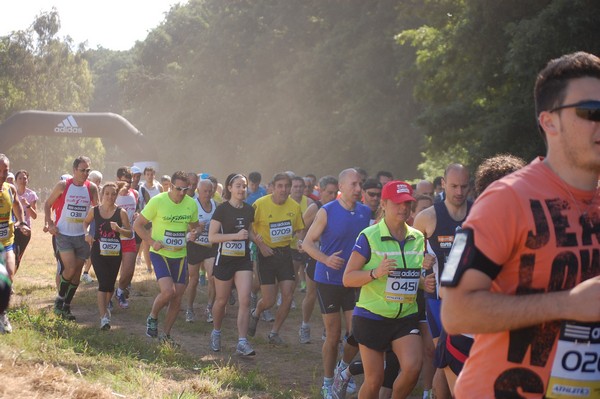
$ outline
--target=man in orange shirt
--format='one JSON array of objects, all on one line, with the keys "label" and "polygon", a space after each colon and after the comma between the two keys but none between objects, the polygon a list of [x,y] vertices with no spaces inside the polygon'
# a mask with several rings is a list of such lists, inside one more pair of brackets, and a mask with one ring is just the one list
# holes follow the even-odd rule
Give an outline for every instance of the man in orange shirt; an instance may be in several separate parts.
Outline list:
[{"label": "man in orange shirt", "polygon": [[520,170],[490,185],[478,199],[463,226],[463,230],[456,234],[453,247],[442,275],[443,297],[442,322],[449,334],[475,333],[475,341],[455,388],[456,398],[542,398],[600,397],[600,370],[598,363],[600,347],[600,200],[597,187],[600,168],[600,58],[588,53],[578,52],[550,61],[538,76],[534,92],[539,126],[547,142],[547,154]]}]

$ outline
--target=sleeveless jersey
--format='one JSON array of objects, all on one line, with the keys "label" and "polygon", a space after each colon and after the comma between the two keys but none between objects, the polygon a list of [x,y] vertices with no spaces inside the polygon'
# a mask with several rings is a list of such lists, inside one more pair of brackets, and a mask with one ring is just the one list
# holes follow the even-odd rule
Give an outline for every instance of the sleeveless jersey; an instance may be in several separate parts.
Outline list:
[{"label": "sleeveless jersey", "polygon": [[417,294],[422,263],[424,258],[425,240],[421,232],[407,225],[406,235],[404,241],[400,242],[391,235],[383,218],[379,223],[369,226],[360,233],[353,250],[365,257],[367,261],[361,270],[372,270],[378,267],[386,255],[388,259],[396,259],[397,268],[388,275],[370,281],[361,287],[359,298],[356,304],[353,314],[359,316],[374,319],[398,319],[418,313]]},{"label": "sleeveless jersey", "polygon": [[210,199],[210,211],[205,211],[202,206],[199,199],[196,198],[195,201],[198,208],[198,221],[205,224],[204,228],[201,234],[196,237],[195,244],[201,245],[207,247],[212,247],[212,245],[208,239],[208,232],[211,220],[217,207],[216,202],[212,199]]},{"label": "sleeveless jersey", "polygon": [[140,208],[142,209],[146,206],[150,199],[159,194],[160,194],[160,190],[158,184],[154,183],[152,187],[148,188],[145,182],[139,185],[139,190],[140,198],[139,196]]},{"label": "sleeveless jersey", "polygon": [[[137,202],[137,197],[133,189],[129,189],[127,195],[118,195],[115,201],[115,205],[119,206],[125,210],[128,216],[129,220],[131,226],[133,226],[133,218],[136,210]],[[123,237],[120,239],[124,241],[129,240],[135,239],[135,232],[130,239]]]},{"label": "sleeveless jersey", "polygon": [[337,199],[326,204],[322,208],[326,211],[327,217],[327,225],[323,231],[320,238],[320,249],[324,254],[328,256],[342,249],[342,253],[338,256],[344,259],[344,266],[339,270],[334,269],[329,267],[325,264],[317,261],[314,280],[320,283],[342,286],[342,279],[345,268],[357,238],[362,230],[369,226],[371,210],[363,204],[357,202],[353,211],[346,210]]},{"label": "sleeveless jersey", "polygon": [[12,211],[14,198],[10,188],[10,184],[5,181],[2,185],[2,190],[0,193],[0,243],[5,247],[14,243],[14,224]]},{"label": "sleeveless jersey", "polygon": [[[436,215],[436,227],[432,235],[428,239],[431,247],[436,255],[437,261],[434,265],[433,270],[427,273],[436,272],[436,288],[435,293],[425,293],[425,297],[439,299],[439,278],[443,271],[445,262],[451,250],[457,228],[461,227],[466,217],[459,221],[455,221],[450,215],[444,202],[440,202],[433,205]],[[467,210],[466,215],[468,215],[472,206],[472,202],[467,201]]]},{"label": "sleeveless jersey", "polygon": [[120,234],[111,228],[110,222],[115,222],[122,228],[122,223],[120,215],[122,208],[117,206],[115,211],[111,217],[107,219],[102,217],[98,206],[93,208],[94,216],[94,239],[97,243],[99,247],[99,252],[101,256],[121,256],[121,251]]},{"label": "sleeveless jersey", "polygon": [[256,234],[260,235],[267,246],[273,248],[286,247],[290,245],[294,232],[304,229],[304,224],[300,207],[294,200],[288,197],[284,203],[280,205],[274,203],[272,199],[272,195],[266,195],[255,201],[253,205],[255,212],[253,227]]},{"label": "sleeveless jersey", "polygon": [[56,226],[60,234],[68,236],[80,236],[85,234],[83,226],[83,221],[92,204],[90,188],[90,183],[87,179],[82,186],[76,186],[71,178],[66,181],[65,189],[61,195],[57,200],[56,213]]}]

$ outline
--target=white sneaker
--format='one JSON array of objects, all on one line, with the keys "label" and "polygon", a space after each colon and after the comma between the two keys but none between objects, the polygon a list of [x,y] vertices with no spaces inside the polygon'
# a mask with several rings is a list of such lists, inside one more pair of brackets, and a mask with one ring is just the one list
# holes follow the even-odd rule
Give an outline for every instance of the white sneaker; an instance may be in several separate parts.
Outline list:
[{"label": "white sneaker", "polygon": [[110,316],[107,314],[106,314],[101,318],[100,325],[100,329],[106,331],[106,330],[110,330],[111,327],[110,322]]},{"label": "white sneaker", "polygon": [[272,322],[276,319],[275,318],[270,310],[271,309],[267,309],[263,311],[261,315],[261,318],[263,321]]},{"label": "white sneaker", "polygon": [[13,329],[6,313],[7,312],[4,312],[0,314],[0,333],[10,333],[14,330]]},{"label": "white sneaker", "polygon": [[243,341],[238,342],[236,351],[239,355],[246,356],[253,356],[256,354],[255,352],[247,340]]},{"label": "white sneaker", "polygon": [[211,333],[211,337],[210,346],[213,351],[218,352],[221,350],[221,334],[217,333],[213,330]]},{"label": "white sneaker", "polygon": [[82,281],[87,284],[93,283],[94,281],[89,274],[90,273],[83,273],[81,278],[81,282]]},{"label": "white sneaker", "polygon": [[209,323],[213,323],[213,317],[211,309],[212,308],[207,307],[205,310],[206,322]]},{"label": "white sneaker", "polygon": [[307,344],[311,342],[310,333],[310,327],[309,325],[303,326],[301,324],[299,331],[299,342],[302,344]]},{"label": "white sneaker", "polygon": [[282,300],[281,293],[278,293],[276,302],[276,306],[279,307],[281,306]]},{"label": "white sneaker", "polygon": [[192,309],[187,309],[185,315],[185,321],[189,323],[191,323],[195,321],[195,315]]}]

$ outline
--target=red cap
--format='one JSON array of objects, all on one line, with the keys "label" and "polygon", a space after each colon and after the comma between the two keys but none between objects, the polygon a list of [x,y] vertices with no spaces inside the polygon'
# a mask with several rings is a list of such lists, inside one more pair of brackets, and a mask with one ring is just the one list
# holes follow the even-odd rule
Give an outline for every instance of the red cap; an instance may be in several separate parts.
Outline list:
[{"label": "red cap", "polygon": [[387,199],[391,200],[395,203],[401,203],[411,201],[416,201],[414,197],[412,196],[413,192],[411,185],[403,181],[391,181],[386,183],[382,190],[382,201]]}]

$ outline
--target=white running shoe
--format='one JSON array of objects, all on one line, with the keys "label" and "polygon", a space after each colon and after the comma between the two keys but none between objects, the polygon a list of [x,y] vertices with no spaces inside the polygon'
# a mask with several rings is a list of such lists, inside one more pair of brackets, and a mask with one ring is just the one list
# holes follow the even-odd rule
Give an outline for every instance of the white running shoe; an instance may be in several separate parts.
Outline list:
[{"label": "white running shoe", "polygon": [[210,346],[213,351],[218,352],[221,350],[221,334],[217,333],[213,330],[211,333],[211,337]]},{"label": "white running shoe", "polygon": [[0,333],[10,333],[14,330],[13,329],[6,313],[7,312],[4,312],[0,314]]},{"label": "white running shoe", "polygon": [[100,329],[106,331],[106,330],[110,330],[111,327],[110,322],[110,316],[107,314],[106,314],[101,318],[100,325]]},{"label": "white running shoe", "polygon": [[81,282],[82,281],[87,284],[93,283],[94,281],[89,274],[90,273],[83,273],[81,278]]},{"label": "white running shoe", "polygon": [[263,321],[272,322],[276,319],[275,318],[272,313],[270,309],[267,309],[263,311],[261,315],[261,318]]},{"label": "white running shoe", "polygon": [[185,313],[185,321],[189,323],[191,323],[195,321],[195,315],[192,309],[187,309]]},{"label": "white running shoe", "polygon": [[239,355],[244,356],[253,356],[256,354],[255,352],[247,340],[243,341],[238,342],[236,351]]},{"label": "white running shoe", "polygon": [[302,344],[307,344],[311,342],[310,333],[310,327],[309,325],[303,326],[301,324],[299,331],[299,342]]}]

